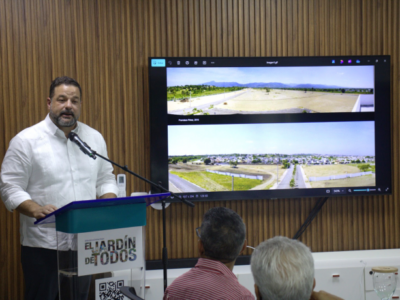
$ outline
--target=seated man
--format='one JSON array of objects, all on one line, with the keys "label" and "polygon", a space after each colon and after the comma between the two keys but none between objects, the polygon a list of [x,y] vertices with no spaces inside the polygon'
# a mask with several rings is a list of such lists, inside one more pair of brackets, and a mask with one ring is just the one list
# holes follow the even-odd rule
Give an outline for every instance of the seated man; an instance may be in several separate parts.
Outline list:
[{"label": "seated man", "polygon": [[243,252],[247,245],[245,237],[245,226],[239,215],[230,209],[222,207],[217,207],[211,209],[205,213],[202,224],[196,231],[199,238],[198,244],[200,257],[195,267],[186,273],[174,280],[172,284],[167,288],[164,295],[164,299],[176,300],[181,299],[193,300],[196,299],[222,299],[233,300],[237,299],[254,300],[254,297],[249,290],[239,284],[237,277],[232,272],[237,257]]},{"label": "seated man", "polygon": [[314,271],[314,261],[310,250],[302,242],[284,237],[278,236],[265,241],[258,246],[254,251],[251,258],[251,268],[255,283],[255,291],[257,299],[270,300],[340,300],[342,299],[323,291],[317,292],[313,291],[315,286]]}]

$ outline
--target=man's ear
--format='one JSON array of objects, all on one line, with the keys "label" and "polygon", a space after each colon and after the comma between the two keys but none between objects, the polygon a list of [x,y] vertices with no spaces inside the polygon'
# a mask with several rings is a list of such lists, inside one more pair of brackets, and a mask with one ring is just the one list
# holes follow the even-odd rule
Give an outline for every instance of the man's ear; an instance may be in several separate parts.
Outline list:
[{"label": "man's ear", "polygon": [[313,281],[313,285],[310,297],[310,300],[315,299],[315,296],[314,296],[316,292],[314,292],[315,287],[316,285],[316,281],[314,277]]},{"label": "man's ear", "polygon": [[51,100],[48,96],[47,101],[47,106],[50,111]]},{"label": "man's ear", "polygon": [[203,256],[205,251],[204,249],[203,242],[202,244],[201,240],[199,240],[198,243],[199,256],[201,257]]},{"label": "man's ear", "polygon": [[247,239],[245,239],[244,243],[239,255],[243,253],[246,249],[247,245]]},{"label": "man's ear", "polygon": [[254,286],[256,297],[257,300],[262,300],[262,298],[257,285],[255,283]]}]

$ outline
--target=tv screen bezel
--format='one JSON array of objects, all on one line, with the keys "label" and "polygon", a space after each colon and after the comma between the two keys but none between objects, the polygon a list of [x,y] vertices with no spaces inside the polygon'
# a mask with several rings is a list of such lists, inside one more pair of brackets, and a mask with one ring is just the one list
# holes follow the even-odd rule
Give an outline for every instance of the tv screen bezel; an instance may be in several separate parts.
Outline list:
[{"label": "tv screen bezel", "polygon": [[[375,111],[371,113],[325,113],[307,114],[310,122],[331,122],[360,121],[367,120],[373,113],[373,120],[375,124],[375,160],[382,161],[381,165],[389,166],[381,168],[378,164],[379,175],[384,177],[385,185],[380,185],[376,180],[376,186],[364,187],[355,192],[342,187],[334,188],[329,188],[330,192],[327,192],[328,188],[296,189],[282,189],[268,190],[242,191],[227,191],[187,193],[174,193],[192,201],[214,201],[300,198],[336,196],[387,195],[392,193],[391,143],[390,110],[390,56],[386,55],[376,56],[329,56],[307,57],[149,57],[148,63],[149,73],[150,134],[150,144],[151,180],[168,189],[168,125],[173,125],[167,111],[166,88],[167,88],[166,75],[159,75],[169,67],[187,68],[183,66],[176,66],[177,61],[188,61],[190,67],[205,67],[200,64],[195,66],[193,61],[214,61],[214,65],[209,67],[237,67],[241,66],[252,67],[297,66],[332,66],[332,61],[340,62],[342,60],[346,62],[360,60],[362,65],[373,65],[375,69],[375,82],[374,86],[375,102]],[[268,116],[268,123],[288,123],[305,122],[302,116],[298,114],[274,114]],[[213,124],[215,116],[200,116],[201,122],[191,126]],[[227,124],[236,124],[231,116],[218,116]],[[152,60],[164,60],[165,66],[152,67]],[[256,119],[265,121],[266,116],[251,115],[254,119],[251,123],[257,123]],[[268,61],[277,61],[277,65],[261,65]],[[169,61],[176,65],[169,66]],[[153,188],[151,192],[159,192]],[[173,202],[177,200],[172,199],[167,200]],[[283,117],[287,120],[282,122]],[[380,154],[378,158],[377,150]]]}]

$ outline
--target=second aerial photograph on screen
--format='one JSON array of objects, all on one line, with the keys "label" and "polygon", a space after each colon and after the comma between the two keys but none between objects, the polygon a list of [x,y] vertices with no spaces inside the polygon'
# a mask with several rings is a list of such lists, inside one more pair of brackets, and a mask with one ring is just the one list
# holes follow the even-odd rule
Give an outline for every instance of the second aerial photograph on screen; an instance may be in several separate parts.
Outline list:
[{"label": "second aerial photograph on screen", "polygon": [[375,160],[374,121],[359,121],[355,122],[284,123],[278,124],[216,125],[168,126],[169,189],[176,192],[232,191],[323,188],[346,187],[368,187],[376,185],[375,174]]},{"label": "second aerial photograph on screen", "polygon": [[313,67],[223,67],[167,68],[167,106],[168,114],[179,115],[270,114],[297,113],[351,113],[374,112],[375,108],[374,85],[374,66],[315,66]]}]

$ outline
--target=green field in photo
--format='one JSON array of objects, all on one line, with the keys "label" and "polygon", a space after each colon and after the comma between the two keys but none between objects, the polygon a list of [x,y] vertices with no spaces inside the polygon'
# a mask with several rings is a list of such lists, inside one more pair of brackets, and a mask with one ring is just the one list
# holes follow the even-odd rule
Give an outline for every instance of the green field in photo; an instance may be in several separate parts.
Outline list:
[{"label": "green field in photo", "polygon": [[[170,173],[178,176],[208,191],[232,191],[232,176],[216,174],[204,171],[196,172],[182,172],[170,171]],[[243,178],[234,177],[234,191],[245,190],[249,190],[261,184],[262,180]]]}]

